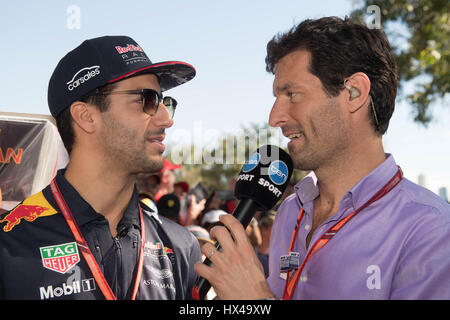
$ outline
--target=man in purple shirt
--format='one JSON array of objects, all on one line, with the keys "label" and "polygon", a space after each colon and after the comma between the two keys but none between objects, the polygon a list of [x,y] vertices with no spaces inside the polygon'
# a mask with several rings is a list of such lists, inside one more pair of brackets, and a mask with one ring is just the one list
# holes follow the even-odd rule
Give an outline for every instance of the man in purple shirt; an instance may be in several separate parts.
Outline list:
[{"label": "man in purple shirt", "polygon": [[392,155],[385,154],[382,143],[382,136],[386,131],[394,109],[398,83],[395,63],[391,48],[383,31],[334,17],[327,17],[315,20],[306,20],[285,34],[276,36],[268,43],[266,62],[268,71],[274,73],[273,93],[276,99],[270,114],[269,125],[280,128],[285,136],[289,138],[288,148],[296,169],[312,171],[295,186],[295,193],[288,197],[278,209],[272,232],[269,259],[269,276],[267,280],[240,223],[229,214],[220,219],[230,231],[223,227],[215,227],[210,234],[221,243],[222,251],[217,252],[211,244],[204,245],[201,250],[212,262],[211,266],[196,264],[196,271],[210,281],[220,299],[450,299],[450,206],[434,194],[404,178]]}]

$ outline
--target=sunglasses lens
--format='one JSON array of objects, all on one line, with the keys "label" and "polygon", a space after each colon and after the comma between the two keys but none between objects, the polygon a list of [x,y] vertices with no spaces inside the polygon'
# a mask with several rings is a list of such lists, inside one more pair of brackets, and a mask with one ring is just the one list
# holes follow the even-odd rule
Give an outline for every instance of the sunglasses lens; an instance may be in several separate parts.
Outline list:
[{"label": "sunglasses lens", "polygon": [[160,100],[159,96],[157,92],[153,90],[143,90],[142,93],[144,102],[143,105],[144,112],[150,115],[154,115],[157,111]]},{"label": "sunglasses lens", "polygon": [[172,118],[173,118],[177,104],[177,101],[173,98],[169,96],[165,96],[163,100],[163,104],[165,105],[168,110],[168,111]]}]

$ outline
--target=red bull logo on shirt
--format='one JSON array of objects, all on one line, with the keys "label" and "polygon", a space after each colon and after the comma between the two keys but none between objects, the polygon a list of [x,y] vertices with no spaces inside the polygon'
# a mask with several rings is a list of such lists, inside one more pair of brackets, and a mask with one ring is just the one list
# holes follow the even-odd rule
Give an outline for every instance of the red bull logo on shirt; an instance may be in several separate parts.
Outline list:
[{"label": "red bull logo on shirt", "polygon": [[10,212],[2,219],[0,220],[0,224],[6,222],[6,223],[3,227],[3,231],[8,232],[12,230],[16,226],[23,220],[31,222],[42,216],[47,216],[52,215],[58,212],[50,205],[41,192],[39,192],[25,200]]},{"label": "red bull logo on shirt", "polygon": [[147,248],[151,250],[152,254],[160,255],[164,252],[167,254],[171,253],[172,254],[175,252],[171,249],[165,246],[164,246],[159,242],[158,241],[155,245],[151,242],[147,241],[145,244],[145,248],[147,249]]}]

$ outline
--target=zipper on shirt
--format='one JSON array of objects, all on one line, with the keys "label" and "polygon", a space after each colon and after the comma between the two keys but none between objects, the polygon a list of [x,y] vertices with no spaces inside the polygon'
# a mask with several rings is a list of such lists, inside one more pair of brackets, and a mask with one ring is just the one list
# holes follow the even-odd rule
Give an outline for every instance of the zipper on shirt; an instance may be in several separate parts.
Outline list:
[{"label": "zipper on shirt", "polygon": [[118,268],[117,266],[118,274],[121,274],[122,270],[122,254],[121,250],[122,248],[119,237],[113,237],[116,248],[117,262]]},{"label": "zipper on shirt", "polygon": [[119,235],[115,237],[113,237],[113,241],[116,248],[115,253],[117,257],[116,263],[117,263],[116,283],[117,282],[118,283],[117,288],[116,297],[122,297],[121,287],[119,279],[117,279],[122,273],[122,244],[121,246]]},{"label": "zipper on shirt", "polygon": [[114,242],[117,248],[120,249],[121,249],[121,245],[120,242],[119,237],[114,237],[113,240],[114,238]]}]

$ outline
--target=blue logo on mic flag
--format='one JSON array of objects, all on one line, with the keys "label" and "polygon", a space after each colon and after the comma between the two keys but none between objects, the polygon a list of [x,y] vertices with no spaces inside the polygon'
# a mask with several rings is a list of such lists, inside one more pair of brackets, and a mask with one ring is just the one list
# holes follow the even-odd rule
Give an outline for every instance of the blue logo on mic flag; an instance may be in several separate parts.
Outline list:
[{"label": "blue logo on mic flag", "polygon": [[243,172],[248,172],[252,170],[259,164],[260,158],[260,154],[257,152],[250,156],[244,165],[242,169]]},{"label": "blue logo on mic flag", "polygon": [[288,170],[287,166],[284,162],[280,160],[276,160],[271,163],[269,167],[269,177],[275,185],[280,185],[285,183],[288,177]]}]

